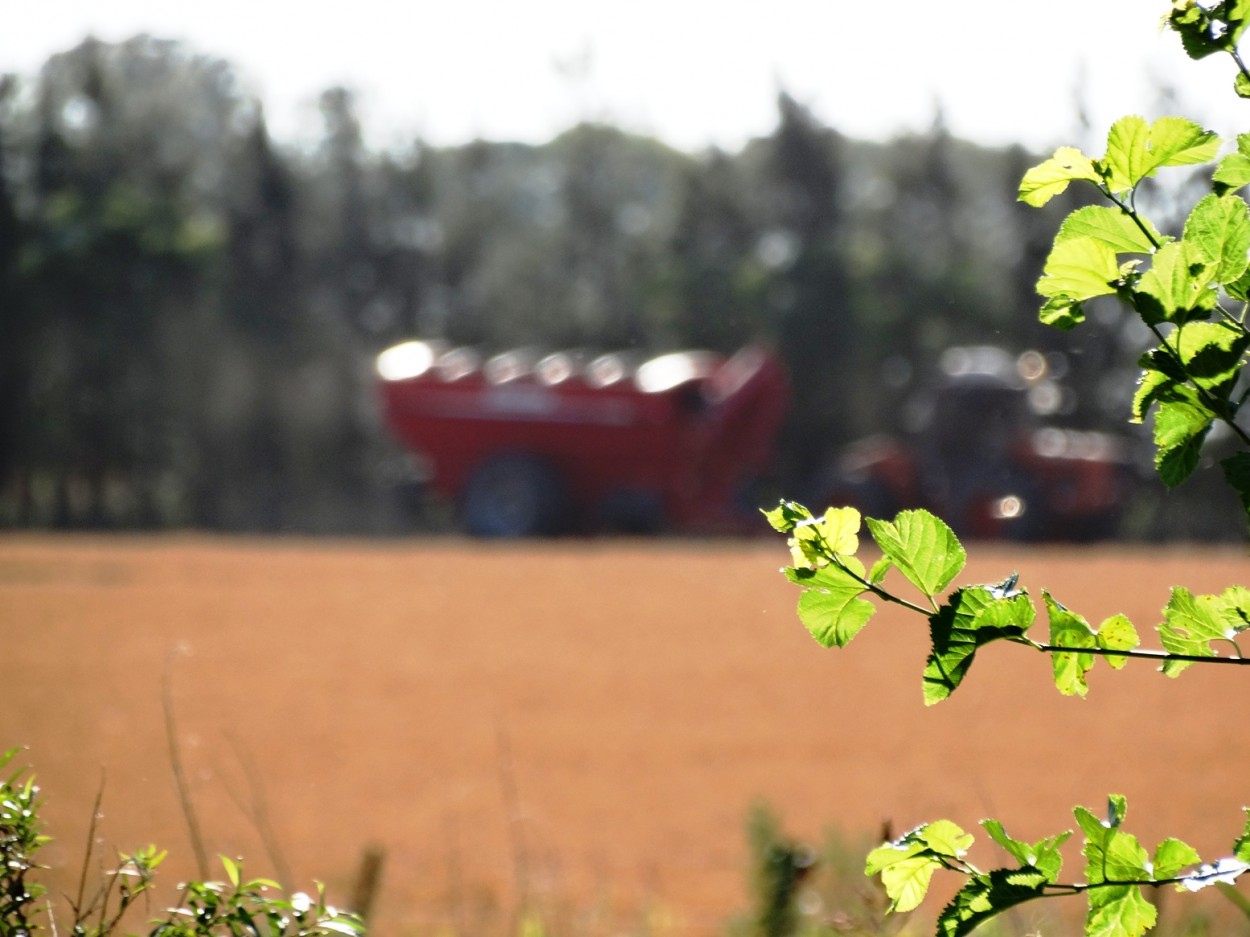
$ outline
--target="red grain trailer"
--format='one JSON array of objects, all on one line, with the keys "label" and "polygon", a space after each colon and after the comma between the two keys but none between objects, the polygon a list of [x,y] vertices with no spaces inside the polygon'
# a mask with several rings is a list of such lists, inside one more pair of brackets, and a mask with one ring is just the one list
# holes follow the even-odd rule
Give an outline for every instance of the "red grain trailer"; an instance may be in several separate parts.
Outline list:
[{"label": "red grain trailer", "polygon": [[686,532],[750,531],[759,519],[745,497],[753,482],[772,471],[775,439],[788,404],[788,385],[782,365],[769,350],[752,345],[728,357],[705,351],[680,351],[642,360],[628,353],[588,354],[571,350],[545,354],[522,348],[487,356],[470,347],[451,347],[438,341],[408,341],[385,350],[376,360],[385,422],[396,439],[426,463],[431,488],[456,505],[463,528],[477,536],[514,537],[603,529],[642,532],[665,528]]}]

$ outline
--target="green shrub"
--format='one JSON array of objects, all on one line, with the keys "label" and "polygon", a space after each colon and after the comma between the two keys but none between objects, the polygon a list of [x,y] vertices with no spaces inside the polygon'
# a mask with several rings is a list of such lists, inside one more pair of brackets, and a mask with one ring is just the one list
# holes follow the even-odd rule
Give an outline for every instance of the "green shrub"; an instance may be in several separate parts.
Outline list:
[{"label": "green shrub", "polygon": [[[41,932],[66,933],[76,937],[112,937],[135,932],[121,929],[141,896],[147,895],[166,853],[150,845],[131,854],[119,854],[115,865],[103,873],[93,892],[87,890],[87,873],[91,856],[85,856],[77,897],[65,899],[59,911],[37,881],[37,852],[49,841],[40,819],[41,799],[33,775],[23,766],[0,782],[0,934],[4,937],[32,937]],[[179,904],[148,924],[148,937],[322,937],[364,934],[363,922],[356,916],[328,905],[320,885],[313,896],[300,892],[284,897],[274,897],[281,887],[271,880],[242,878],[241,863],[222,856],[225,881],[191,882],[181,885]],[[0,770],[10,765],[18,753],[17,748],[0,755]]]}]

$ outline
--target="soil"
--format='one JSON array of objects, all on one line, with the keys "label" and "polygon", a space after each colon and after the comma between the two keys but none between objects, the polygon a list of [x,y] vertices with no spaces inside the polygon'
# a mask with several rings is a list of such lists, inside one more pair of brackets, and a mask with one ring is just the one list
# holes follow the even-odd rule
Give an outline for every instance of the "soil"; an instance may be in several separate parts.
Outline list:
[{"label": "soil", "polygon": [[[1086,701],[1057,695],[1044,659],[1020,647],[989,648],[951,701],[925,709],[919,677],[928,642],[923,620],[887,609],[845,651],[822,651],[794,617],[797,591],[776,572],[787,558],[781,542],[591,541],[489,545],[457,540],[362,542],[192,537],[94,538],[11,535],[0,538],[0,749],[22,744],[47,798],[48,864],[63,870],[53,887],[74,891],[95,793],[104,785],[100,843],[125,850],[154,841],[170,849],[169,881],[196,872],[164,733],[169,712],[208,854],[247,855],[246,871],[326,881],[331,899],[346,902],[365,850],[384,850],[383,879],[373,914],[376,934],[431,933],[441,921],[473,935],[509,917],[521,901],[578,908],[584,934],[606,921],[642,920],[651,931],[710,932],[747,906],[745,816],[754,802],[772,804],[789,832],[816,842],[829,828],[872,837],[887,819],[896,830],[943,816],[970,827],[986,815],[1000,816],[1018,838],[1037,838],[1072,827],[1071,804],[1101,808],[1109,791],[1128,795],[1130,827],[1147,842],[1179,834],[1206,856],[1226,855],[1250,798],[1250,743],[1244,731],[1250,684],[1238,668],[1206,667],[1172,680],[1133,662],[1118,676],[1099,663]],[[1094,622],[1123,611],[1148,635],[1174,582],[1207,593],[1246,579],[1247,558],[1238,550],[985,547],[959,581],[988,583],[1016,570],[1036,596],[1043,587]]]}]

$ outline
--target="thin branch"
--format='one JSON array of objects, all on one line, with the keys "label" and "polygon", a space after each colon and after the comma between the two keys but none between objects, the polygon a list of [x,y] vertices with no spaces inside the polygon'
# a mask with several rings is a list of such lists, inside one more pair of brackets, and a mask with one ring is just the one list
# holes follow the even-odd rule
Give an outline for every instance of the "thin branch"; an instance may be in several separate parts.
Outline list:
[{"label": "thin branch", "polygon": [[294,880],[278,839],[271,824],[265,785],[253,759],[233,733],[227,733],[226,737],[245,775],[250,793],[250,807],[231,786],[223,782],[226,792],[236,806],[253,825],[260,838],[279,881],[286,887],[290,888]]},{"label": "thin branch", "polygon": [[167,656],[162,676],[162,704],[170,761],[181,808],[187,827],[201,880],[208,880],[210,869],[207,854],[182,763],[176,728],[172,697],[172,662],[175,652],[172,648]]},{"label": "thin branch", "polygon": [[82,910],[85,894],[88,867],[92,855],[101,808],[106,776],[105,768],[101,768],[101,780],[93,806],[87,833],[87,838],[76,899],[74,903],[75,920],[74,925],[78,925],[85,917]]},{"label": "thin branch", "polygon": [[1172,661],[1192,663],[1214,663],[1238,665],[1250,665],[1250,658],[1238,657],[1226,657],[1210,655],[1179,654],[1158,650],[1143,649],[1125,650],[1096,647],[1077,647],[1059,646],[1034,642],[1013,642],[1026,643],[1040,651],[1047,653],[1067,653],[1088,654],[1100,656],[1146,659],[1165,662]]}]

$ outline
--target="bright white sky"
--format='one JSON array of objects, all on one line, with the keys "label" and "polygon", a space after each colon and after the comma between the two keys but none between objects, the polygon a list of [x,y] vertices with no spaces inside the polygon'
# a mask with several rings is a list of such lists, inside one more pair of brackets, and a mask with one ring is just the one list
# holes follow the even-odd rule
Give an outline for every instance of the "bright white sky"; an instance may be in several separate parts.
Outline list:
[{"label": "bright white sky", "polygon": [[[775,127],[775,93],[782,87],[848,136],[879,139],[929,126],[939,99],[953,133],[988,144],[1019,141],[1040,149],[1073,142],[1099,150],[1107,123],[1126,112],[1161,117],[1158,88],[1166,83],[1179,90],[1179,102],[1165,110],[1199,118],[1224,135],[1250,129],[1250,104],[1231,95],[1232,63],[1225,57],[1190,64],[1174,35],[1157,30],[1168,0],[732,0],[359,0],[324,5],[306,0],[39,0],[0,0],[0,70],[32,76],[51,53],[72,48],[88,33],[115,42],[140,32],[187,41],[193,49],[230,60],[264,102],[273,135],[290,143],[313,138],[317,125],[313,101],[328,85],[344,84],[357,91],[365,128],[374,144],[403,143],[417,135],[434,144],[458,144],[474,138],[542,142],[583,119],[604,120],[690,150],[714,144],[730,149]],[[1073,91],[1082,75],[1095,140],[1080,137]]]}]

